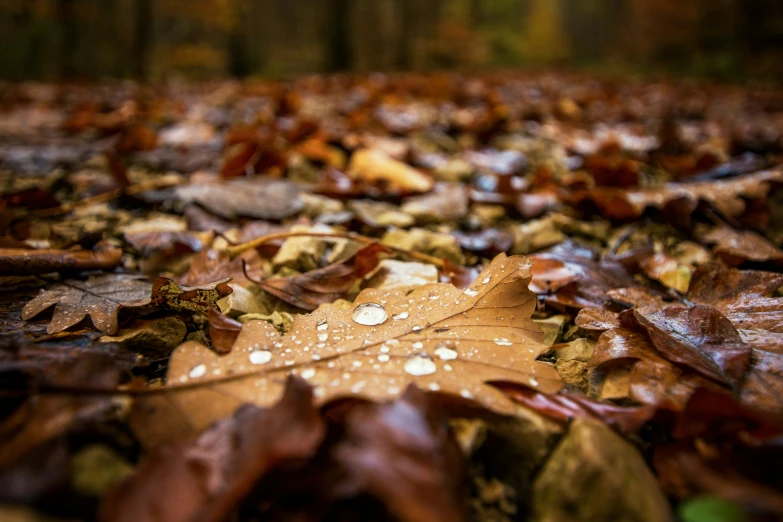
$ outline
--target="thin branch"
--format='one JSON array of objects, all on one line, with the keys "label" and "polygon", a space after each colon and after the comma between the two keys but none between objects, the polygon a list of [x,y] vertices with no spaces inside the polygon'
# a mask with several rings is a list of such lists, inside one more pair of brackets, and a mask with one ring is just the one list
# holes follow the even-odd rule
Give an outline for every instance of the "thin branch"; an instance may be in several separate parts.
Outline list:
[{"label": "thin branch", "polygon": [[[285,232],[263,236],[247,242],[227,247],[225,251],[233,258],[241,254],[246,251],[257,248],[272,241],[297,237],[307,237],[333,239],[341,239],[355,241],[364,244],[370,244],[377,243],[379,240],[356,234],[324,233],[296,232]],[[445,264],[442,259],[424,254],[392,246],[384,245],[395,253],[413,259],[426,263],[432,264],[441,269],[445,268]]]}]

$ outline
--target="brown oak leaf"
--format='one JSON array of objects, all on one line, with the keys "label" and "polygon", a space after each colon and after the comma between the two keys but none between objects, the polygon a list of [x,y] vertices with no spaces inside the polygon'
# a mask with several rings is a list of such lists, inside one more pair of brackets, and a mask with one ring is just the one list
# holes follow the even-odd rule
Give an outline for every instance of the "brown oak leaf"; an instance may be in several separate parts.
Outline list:
[{"label": "brown oak leaf", "polygon": [[148,421],[151,415],[161,423],[179,423],[170,433],[199,429],[233,412],[241,403],[271,404],[279,397],[287,375],[296,373],[315,386],[315,394],[321,404],[346,395],[378,400],[397,397],[411,382],[423,389],[461,396],[501,413],[514,412],[514,403],[490,383],[502,381],[519,382],[549,394],[561,388],[561,380],[553,368],[535,360],[546,348],[540,343],[544,335],[530,317],[536,306],[536,296],[526,288],[530,280],[530,263],[525,257],[500,254],[464,292],[444,283],[421,286],[409,294],[368,289],[361,292],[350,308],[325,304],[309,315],[297,316],[289,333],[283,337],[266,321],[250,321],[244,325],[230,354],[220,357],[202,345],[191,341],[180,346],[172,355],[167,378],[168,386],[159,397],[149,398],[143,408]]},{"label": "brown oak leaf", "polygon": [[210,307],[218,300],[232,292],[227,279],[196,287],[184,287],[167,278],[159,277],[152,284],[144,277],[128,274],[103,274],[90,276],[86,281],[67,280],[50,288],[44,289],[23,308],[22,315],[23,320],[29,320],[50,307],[55,306],[52,319],[47,329],[48,334],[57,333],[77,324],[89,315],[95,327],[99,330],[109,334],[116,333],[118,326],[118,313],[121,308],[140,308],[150,306],[207,313]]}]

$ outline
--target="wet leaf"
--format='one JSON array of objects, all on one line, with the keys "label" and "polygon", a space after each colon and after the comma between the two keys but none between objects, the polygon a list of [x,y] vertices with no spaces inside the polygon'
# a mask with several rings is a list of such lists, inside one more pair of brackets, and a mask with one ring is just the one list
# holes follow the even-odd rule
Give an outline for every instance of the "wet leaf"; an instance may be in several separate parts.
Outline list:
[{"label": "wet leaf", "polygon": [[409,294],[364,290],[349,309],[327,304],[308,316],[296,316],[292,330],[283,337],[267,322],[251,321],[244,325],[229,356],[217,357],[198,343],[185,343],[174,352],[169,368],[167,393],[155,401],[161,416],[172,405],[186,415],[190,426],[198,428],[228,414],[244,401],[268,405],[276,400],[286,375],[295,373],[315,385],[315,393],[320,403],[342,396],[355,396],[376,399],[395,397],[411,382],[423,388],[470,399],[499,412],[513,411],[513,405],[502,393],[488,384],[494,381],[522,382],[544,392],[556,391],[560,386],[560,379],[552,368],[535,360],[544,349],[541,331],[529,317],[535,307],[535,296],[526,289],[530,277],[529,264],[525,258],[499,255],[464,293],[448,284],[426,285]]},{"label": "wet leaf", "polygon": [[782,263],[783,259],[783,252],[763,236],[751,231],[742,231],[734,229],[726,225],[721,225],[702,235],[701,240],[710,245],[714,245],[713,250],[728,266],[738,266],[745,261]]}]

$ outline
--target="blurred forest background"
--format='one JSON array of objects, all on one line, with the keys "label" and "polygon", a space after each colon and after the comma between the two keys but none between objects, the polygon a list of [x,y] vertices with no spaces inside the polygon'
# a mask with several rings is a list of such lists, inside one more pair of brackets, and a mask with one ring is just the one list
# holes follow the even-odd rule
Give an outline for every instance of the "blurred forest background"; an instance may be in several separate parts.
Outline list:
[{"label": "blurred forest background", "polygon": [[11,80],[36,79],[89,79],[124,77],[159,80],[179,75],[195,78],[262,75],[278,77],[311,72],[467,69],[556,66],[580,67],[615,73],[675,73],[735,80],[754,78],[778,81],[783,63],[783,1],[779,0],[0,0],[0,78]]}]

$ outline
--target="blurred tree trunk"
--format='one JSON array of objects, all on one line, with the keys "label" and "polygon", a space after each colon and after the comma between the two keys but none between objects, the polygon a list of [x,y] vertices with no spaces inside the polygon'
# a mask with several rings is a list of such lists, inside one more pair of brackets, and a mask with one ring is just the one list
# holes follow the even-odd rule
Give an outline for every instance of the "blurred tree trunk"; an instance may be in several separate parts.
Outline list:
[{"label": "blurred tree trunk", "polygon": [[326,24],[326,67],[331,72],[351,70],[355,62],[353,61],[351,12],[354,7],[352,0],[331,0],[327,3]]},{"label": "blurred tree trunk", "polygon": [[246,29],[247,25],[246,21],[249,13],[246,4],[244,0],[234,0],[232,4],[233,12],[233,19],[230,26],[228,34],[228,69],[231,76],[238,78],[243,78],[248,76],[251,71],[250,59],[248,46]]},{"label": "blurred tree trunk", "polygon": [[475,28],[479,28],[483,25],[484,21],[484,11],[483,0],[470,0],[470,15],[472,26]]},{"label": "blurred tree trunk", "polygon": [[132,69],[132,73],[135,78],[143,80],[147,78],[149,73],[149,63],[152,35],[153,11],[152,0],[135,0],[134,9],[134,32],[131,56]]},{"label": "blurred tree trunk", "polygon": [[77,10],[76,0],[58,0],[57,5],[57,18],[60,29],[60,68],[59,75],[61,79],[71,79],[77,74],[76,59],[76,55],[78,43]]}]

